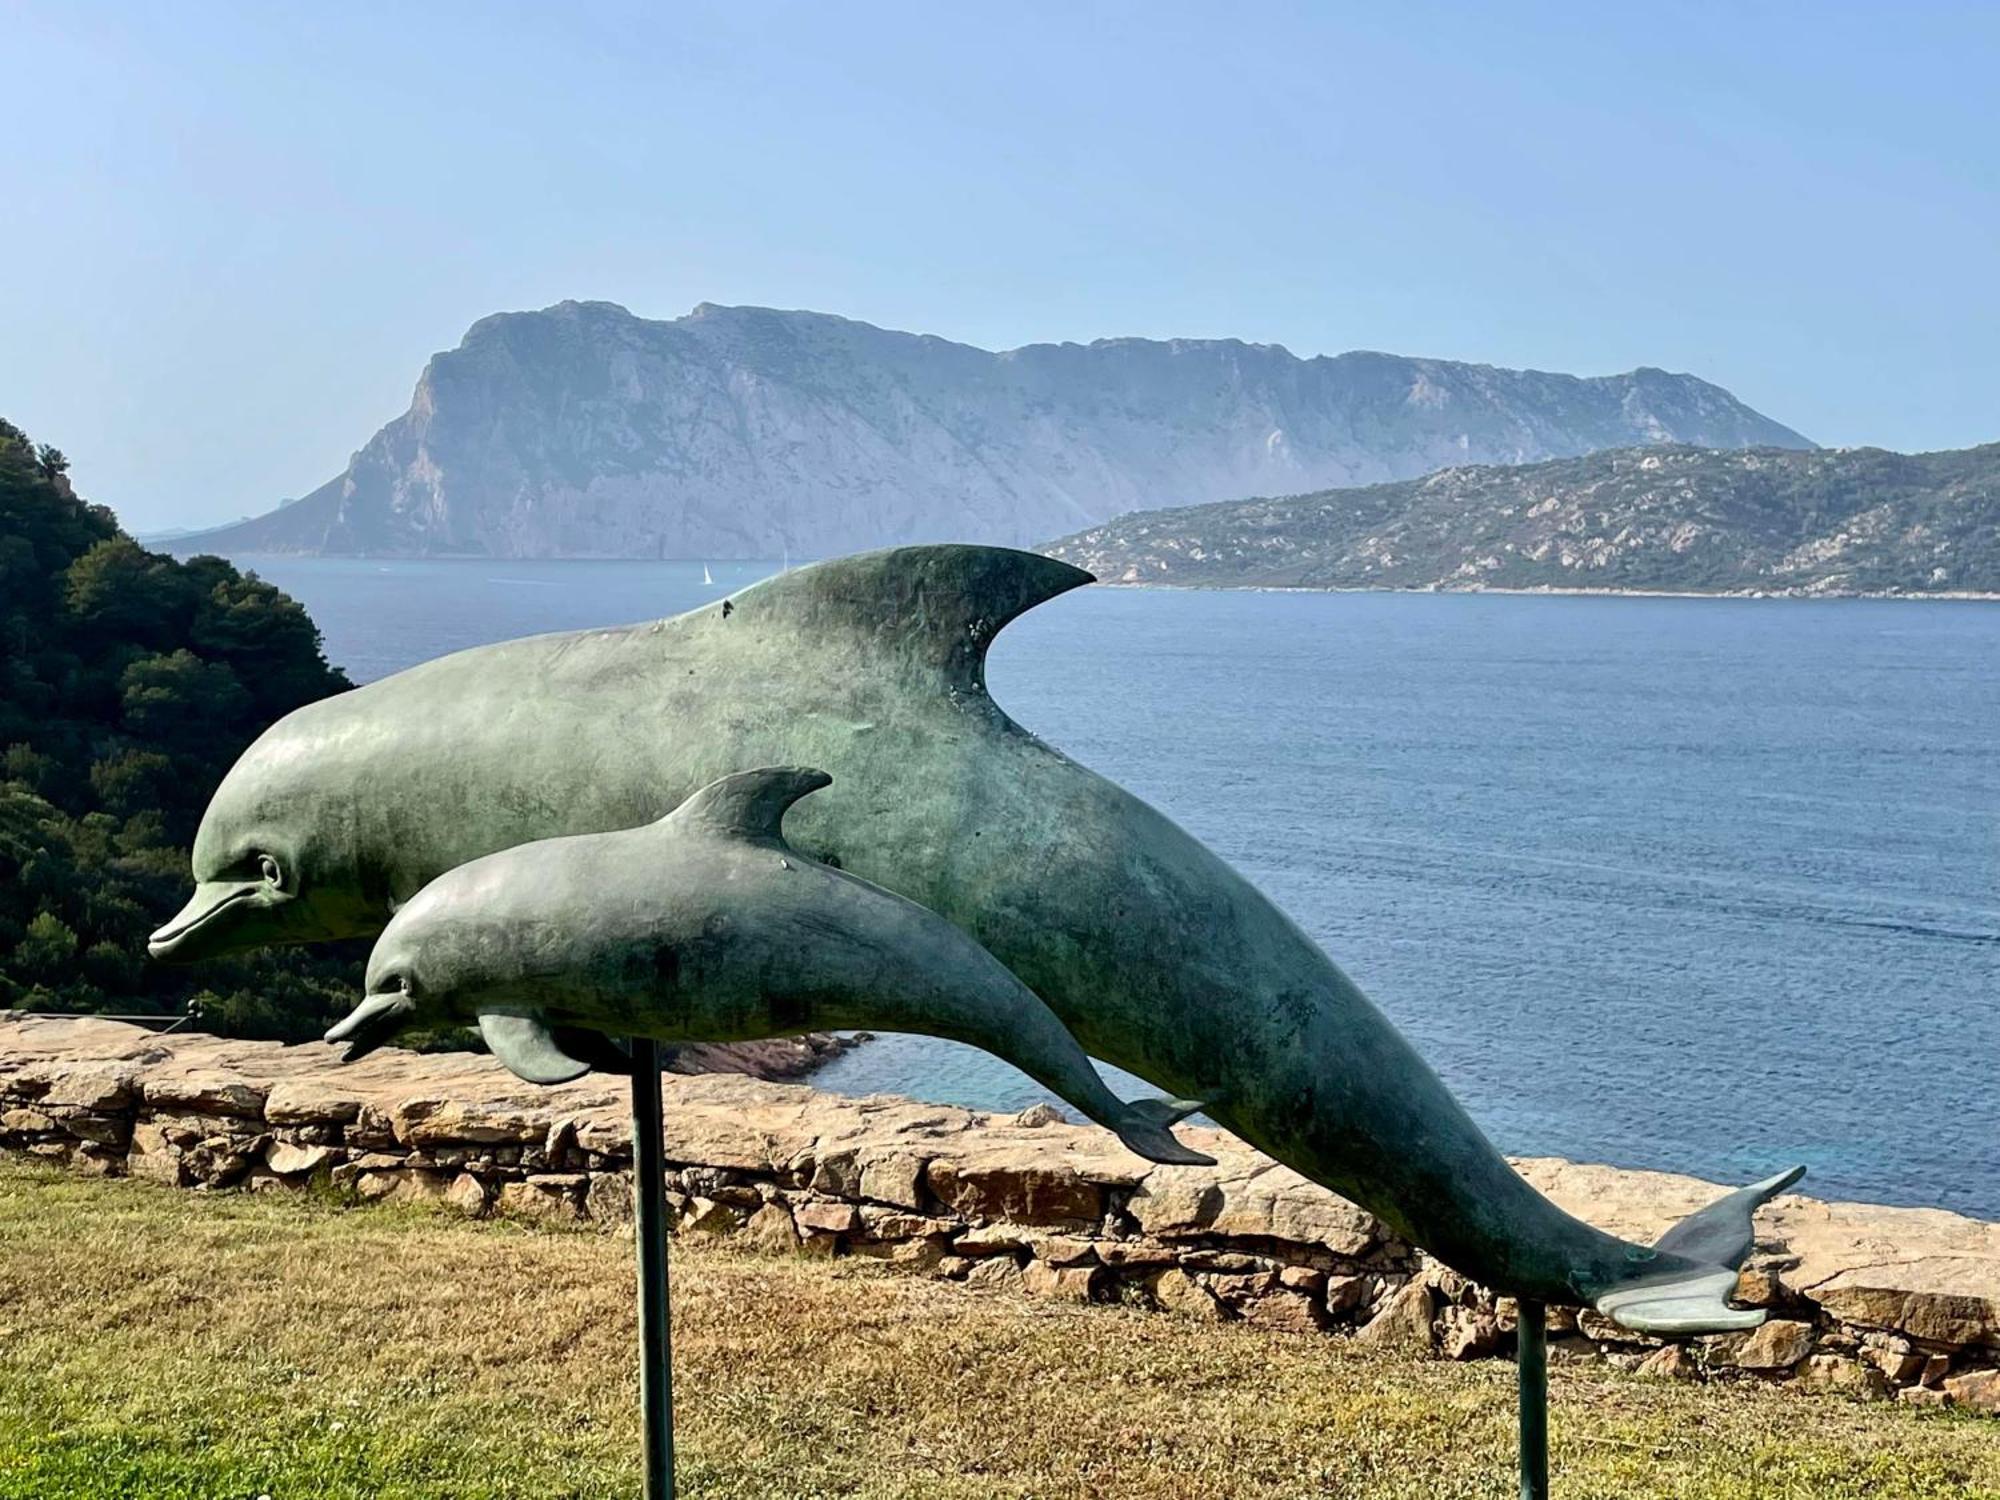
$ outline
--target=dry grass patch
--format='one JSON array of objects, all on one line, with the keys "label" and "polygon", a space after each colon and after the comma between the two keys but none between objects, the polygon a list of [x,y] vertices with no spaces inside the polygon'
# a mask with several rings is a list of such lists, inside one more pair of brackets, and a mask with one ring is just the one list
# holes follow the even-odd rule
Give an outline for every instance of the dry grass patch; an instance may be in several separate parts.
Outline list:
[{"label": "dry grass patch", "polygon": [[[313,1197],[210,1197],[0,1164],[0,1500],[255,1500],[615,1496],[637,1493],[632,1256],[624,1236],[461,1222],[417,1209],[355,1208]],[[707,1242],[679,1243],[673,1257],[683,1493],[691,1497],[864,1497],[868,1500],[1360,1498],[1406,1500],[1512,1496],[1513,1384],[1507,1365],[1420,1364],[1375,1357],[1334,1340],[1192,1324],[1118,1308],[1040,1305],[893,1274],[871,1263],[759,1259]],[[2000,1423],[1742,1387],[1692,1388],[1559,1368],[1554,1387],[1558,1495],[1746,1500],[2000,1496]]]}]

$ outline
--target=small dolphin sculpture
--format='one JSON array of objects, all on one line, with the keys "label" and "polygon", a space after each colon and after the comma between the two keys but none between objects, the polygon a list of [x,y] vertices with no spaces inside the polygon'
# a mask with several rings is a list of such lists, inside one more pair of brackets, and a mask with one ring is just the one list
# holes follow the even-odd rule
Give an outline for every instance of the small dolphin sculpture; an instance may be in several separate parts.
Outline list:
[{"label": "small dolphin sculpture", "polygon": [[674,620],[517,640],[454,654],[294,711],[254,743],[218,789],[194,843],[195,895],[152,941],[155,956],[185,958],[267,944],[375,934],[428,881],[478,856],[550,836],[624,829],[656,819],[710,781],[748,766],[806,763],[831,770],[838,784],[797,809],[796,846],[921,904],[963,928],[1046,1002],[1087,1051],[1186,1098],[1254,1146],[1367,1209],[1454,1268],[1502,1293],[1557,1304],[1594,1304],[1635,1330],[1689,1332],[1755,1326],[1763,1314],[1726,1303],[1757,1206],[1797,1177],[1793,1172],[1721,1199],[1654,1247],[1627,1243],[1563,1213],[1516,1174],[1403,1037],[1303,932],[1228,865],[1158,812],[1020,729],[985,692],[984,653],[1007,621],[1091,577],[1054,559],[992,547],[928,546],[865,554],[790,572]]},{"label": "small dolphin sculpture", "polygon": [[1113,1132],[1135,1153],[1161,1164],[1213,1165],[1213,1158],[1179,1144],[1166,1127],[1200,1107],[1180,1100],[1120,1101],[1050,1010],[964,932],[911,901],[799,855],[782,838],[785,808],[831,781],[823,771],[769,767],[711,783],[655,824],[620,832],[554,838],[488,855],[437,878],[395,914],[370,954],[366,1000],[326,1035],[354,1060],[412,1024],[476,1021],[493,1054],[520,1078],[549,1085],[582,1075],[591,1064],[564,1050],[612,1035],[643,1035],[670,1042],[751,1040],[815,1030],[876,1028],[926,1034],[976,1045],[1014,1064]]}]

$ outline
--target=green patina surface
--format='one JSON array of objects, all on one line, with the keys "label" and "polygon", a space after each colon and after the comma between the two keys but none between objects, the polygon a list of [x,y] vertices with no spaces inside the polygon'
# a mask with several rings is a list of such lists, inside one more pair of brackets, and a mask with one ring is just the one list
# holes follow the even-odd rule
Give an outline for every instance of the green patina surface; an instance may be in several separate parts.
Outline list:
[{"label": "green patina surface", "polygon": [[704,787],[660,821],[634,829],[543,840],[487,855],[439,876],[395,914],[370,956],[366,1000],[328,1039],[349,1042],[350,1060],[412,1026],[478,1024],[498,1059],[530,1082],[558,1083],[588,1071],[565,1047],[574,1031],[670,1041],[738,1041],[821,1030],[877,1028],[934,1035],[979,1046],[1013,1062],[1155,1162],[1213,1166],[1213,1158],[1180,1145],[1164,1126],[1194,1108],[1172,1100],[1128,1104],[1112,1094],[1073,1037],[1041,1000],[967,934],[920,905],[797,853],[781,836],[786,807],[829,783],[826,774],[796,767],[740,772]]},{"label": "green patina surface", "polygon": [[964,929],[1044,1000],[1088,1051],[1190,1099],[1255,1146],[1366,1207],[1464,1273],[1513,1294],[1566,1303],[1657,1278],[1697,1285],[1696,1307],[1713,1327],[1727,1321],[1713,1264],[1627,1244],[1564,1215],[1510,1169],[1418,1055],[1316,944],[1225,863],[1159,813],[1016,726],[985,693],[983,655],[998,629],[1022,611],[1089,580],[1055,560],[1001,549],[947,546],[891,550],[819,565],[764,582],[723,606],[652,624],[518,640],[440,659],[290,715],[253,746],[219,791],[195,847],[196,896],[154,944],[169,957],[381,931],[394,905],[468,860],[543,838],[628,828],[655,820],[712,780],[753,766],[811,765],[833,774],[833,786],[800,806],[788,827],[798,848],[922,904]]}]

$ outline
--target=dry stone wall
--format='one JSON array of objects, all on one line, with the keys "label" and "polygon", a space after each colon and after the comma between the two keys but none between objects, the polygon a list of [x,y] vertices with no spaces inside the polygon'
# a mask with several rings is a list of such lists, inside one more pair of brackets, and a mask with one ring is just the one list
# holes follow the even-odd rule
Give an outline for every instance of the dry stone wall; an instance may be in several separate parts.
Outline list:
[{"label": "dry stone wall", "polygon": [[[669,1202],[679,1234],[724,1234],[772,1252],[870,1257],[932,1275],[1036,1297],[1136,1302],[1187,1318],[1246,1321],[1284,1333],[1348,1335],[1368,1344],[1461,1359],[1511,1352],[1512,1307],[1399,1241],[1371,1216],[1219,1132],[1185,1132],[1219,1159],[1215,1168],[1156,1167],[1124,1151],[1106,1131],[1069,1124],[1047,1107],[1004,1118],[888,1097],[851,1099],[735,1075],[665,1078]],[[522,1085],[485,1057],[384,1052],[343,1067],[332,1048],[167,1035],[97,1019],[0,1021],[0,1148],[82,1170],[196,1189],[285,1190],[323,1179],[364,1199],[430,1199],[466,1215],[629,1223],[631,1133],[621,1081],[592,1077],[551,1090]],[[1605,1362],[1673,1379],[1755,1378],[1850,1395],[2000,1411],[2000,1227],[1941,1212],[1785,1198],[1766,1208],[1738,1295],[1772,1314],[1756,1332],[1673,1343],[1634,1336],[1592,1313],[1553,1313],[1552,1357]],[[1629,1238],[1649,1238],[1718,1191],[1691,1178],[1527,1159],[1520,1170],[1568,1211]]]}]

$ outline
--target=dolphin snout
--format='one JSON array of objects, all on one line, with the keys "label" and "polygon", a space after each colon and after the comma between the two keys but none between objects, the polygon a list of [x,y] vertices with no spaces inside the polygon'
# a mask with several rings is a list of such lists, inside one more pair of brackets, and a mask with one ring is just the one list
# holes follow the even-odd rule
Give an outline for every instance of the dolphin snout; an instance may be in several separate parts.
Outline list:
[{"label": "dolphin snout", "polygon": [[286,932],[280,910],[292,902],[292,894],[265,880],[202,880],[171,920],[146,940],[146,953],[176,965],[274,942],[298,942],[298,937]]},{"label": "dolphin snout", "polygon": [[343,1061],[355,1061],[385,1044],[414,1019],[416,1006],[407,990],[397,989],[366,995],[353,1012],[325,1033],[324,1040],[336,1044],[346,1044]]},{"label": "dolphin snout", "polygon": [[150,936],[147,949],[152,958],[169,961],[191,961],[225,950],[219,939],[226,925],[216,921],[226,911],[268,906],[270,887],[263,880],[201,882],[180,912]]}]

